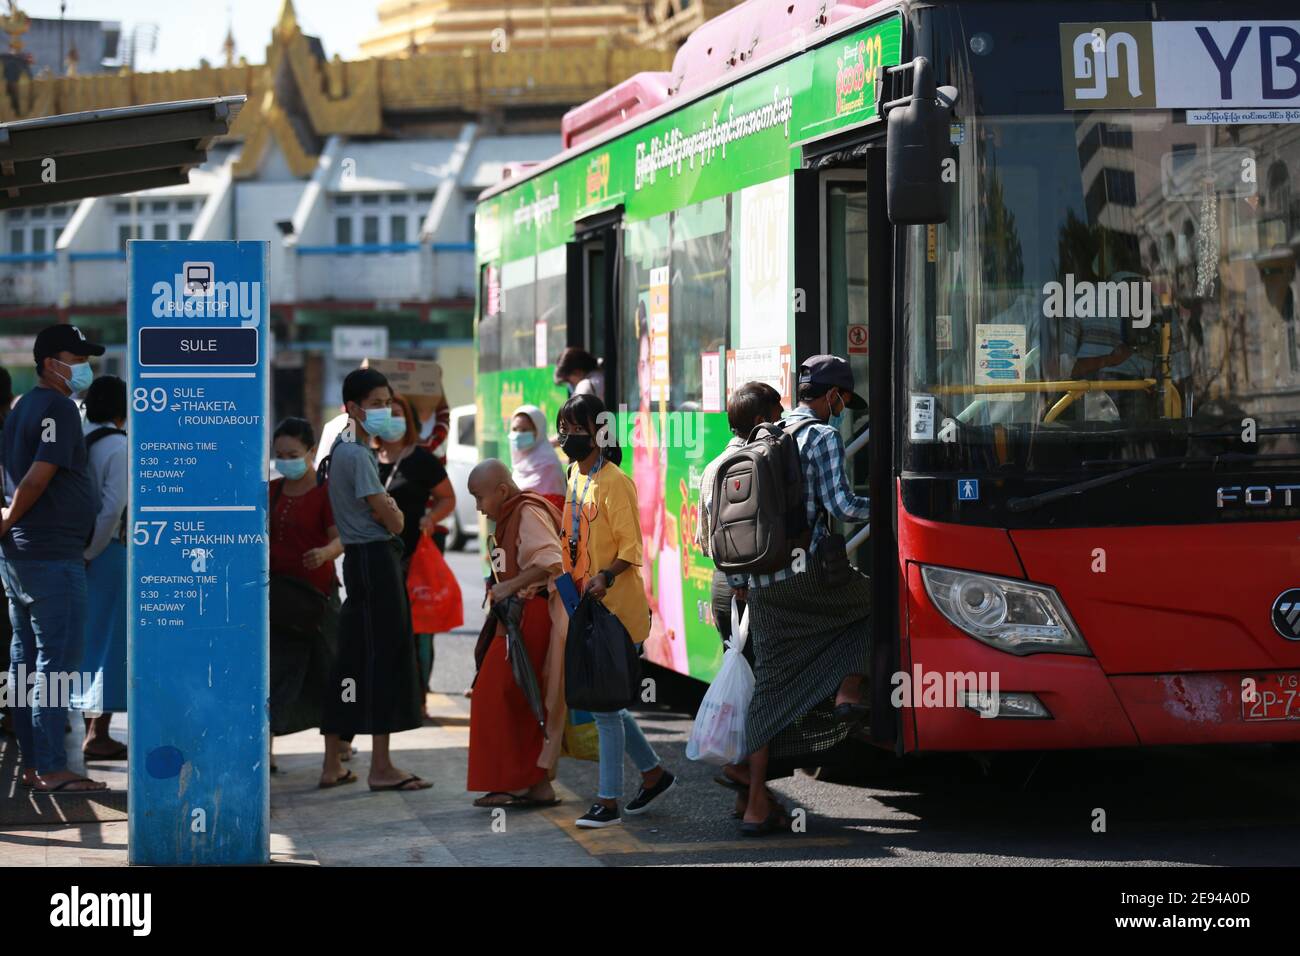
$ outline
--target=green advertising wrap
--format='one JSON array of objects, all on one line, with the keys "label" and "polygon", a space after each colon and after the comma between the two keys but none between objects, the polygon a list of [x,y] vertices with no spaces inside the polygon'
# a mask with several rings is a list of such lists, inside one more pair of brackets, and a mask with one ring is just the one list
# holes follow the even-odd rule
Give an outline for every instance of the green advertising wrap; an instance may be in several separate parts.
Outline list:
[{"label": "green advertising wrap", "polygon": [[[701,473],[731,437],[724,412],[726,390],[748,379],[771,380],[789,404],[790,356],[800,291],[793,288],[793,221],[790,182],[807,142],[877,119],[876,69],[899,64],[902,47],[902,18],[896,14],[745,78],[511,186],[480,202],[475,215],[476,259],[480,267],[479,317],[498,315],[512,291],[501,289],[500,270],[556,251],[574,238],[574,221],[622,206],[625,264],[618,330],[621,356],[639,373],[636,388],[606,382],[606,405],[618,412],[624,468],[637,485],[643,540],[643,575],[653,615],[647,657],[680,673],[710,681],[721,664],[723,648],[713,621],[710,590],[714,565],[696,546]],[[479,373],[477,388],[482,454],[508,458],[505,434],[512,411],[522,404],[538,404],[552,423],[567,393],[553,382],[553,364],[563,344],[537,308],[536,327],[502,333],[497,342],[535,335],[534,367],[519,368],[502,359]],[[726,234],[722,281],[730,313],[725,345],[702,347],[700,356],[682,356],[683,316],[669,313],[667,275],[682,272],[675,242]],[[706,363],[692,389],[705,399],[669,402],[675,383],[667,377],[670,347],[677,362]]]}]

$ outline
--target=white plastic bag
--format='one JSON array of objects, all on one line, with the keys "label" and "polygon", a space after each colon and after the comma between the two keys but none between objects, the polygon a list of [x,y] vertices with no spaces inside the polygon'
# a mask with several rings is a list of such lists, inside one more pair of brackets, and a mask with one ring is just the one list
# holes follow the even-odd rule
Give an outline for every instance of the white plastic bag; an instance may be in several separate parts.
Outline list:
[{"label": "white plastic bag", "polygon": [[702,701],[687,744],[686,754],[689,759],[718,764],[732,764],[740,762],[746,755],[744,751],[746,717],[754,689],[754,675],[742,652],[748,637],[749,624],[747,610],[742,621],[733,595],[731,620],[732,638],[727,643],[721,668]]}]

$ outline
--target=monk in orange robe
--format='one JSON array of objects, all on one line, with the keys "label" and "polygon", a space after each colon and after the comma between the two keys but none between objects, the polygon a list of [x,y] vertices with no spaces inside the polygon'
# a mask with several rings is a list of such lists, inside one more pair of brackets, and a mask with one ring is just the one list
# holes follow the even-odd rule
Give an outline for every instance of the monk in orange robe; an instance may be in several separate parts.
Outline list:
[{"label": "monk in orange robe", "polygon": [[543,730],[515,680],[506,652],[505,627],[498,622],[493,632],[486,631],[476,652],[479,668],[471,701],[467,790],[485,794],[474,801],[474,806],[520,808],[558,805],[550,780],[561,748],[566,716],[563,688],[564,646],[569,617],[552,583],[562,571],[559,509],[540,494],[519,491],[503,462],[489,458],[471,470],[467,488],[475,498],[478,510],[496,523],[495,534],[489,538],[490,554],[497,579],[489,594],[494,603],[516,595],[524,602],[521,623],[522,639],[544,695],[546,724]]}]

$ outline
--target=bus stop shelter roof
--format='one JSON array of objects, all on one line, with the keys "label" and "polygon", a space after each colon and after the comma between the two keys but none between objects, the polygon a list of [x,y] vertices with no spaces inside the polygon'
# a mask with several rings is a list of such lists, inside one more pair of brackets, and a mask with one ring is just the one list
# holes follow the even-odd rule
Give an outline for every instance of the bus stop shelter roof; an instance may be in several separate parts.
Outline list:
[{"label": "bus stop shelter roof", "polygon": [[211,141],[228,133],[245,100],[243,95],[158,103],[57,115],[0,124],[0,209],[18,208],[187,183],[190,168],[204,164]]}]

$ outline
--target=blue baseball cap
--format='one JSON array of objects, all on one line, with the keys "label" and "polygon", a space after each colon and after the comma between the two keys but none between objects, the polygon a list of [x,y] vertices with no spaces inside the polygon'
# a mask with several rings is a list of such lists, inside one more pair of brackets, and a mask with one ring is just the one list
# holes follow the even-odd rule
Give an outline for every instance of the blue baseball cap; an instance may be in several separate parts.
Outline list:
[{"label": "blue baseball cap", "polygon": [[811,384],[837,387],[849,396],[846,403],[848,408],[858,410],[867,408],[867,402],[854,391],[854,375],[848,362],[839,356],[824,354],[809,357],[800,365],[798,381],[800,385]]}]

